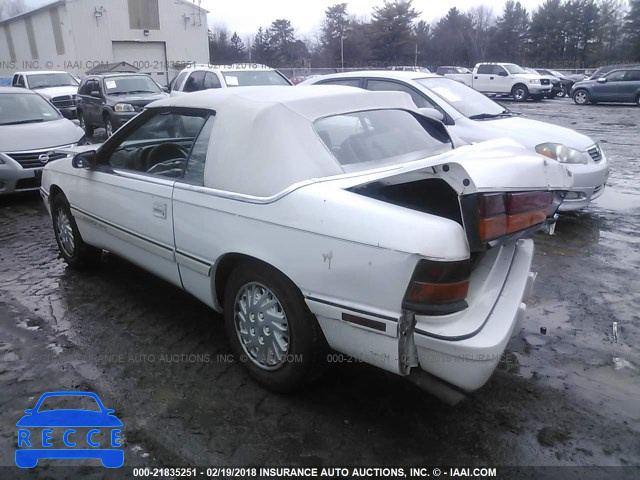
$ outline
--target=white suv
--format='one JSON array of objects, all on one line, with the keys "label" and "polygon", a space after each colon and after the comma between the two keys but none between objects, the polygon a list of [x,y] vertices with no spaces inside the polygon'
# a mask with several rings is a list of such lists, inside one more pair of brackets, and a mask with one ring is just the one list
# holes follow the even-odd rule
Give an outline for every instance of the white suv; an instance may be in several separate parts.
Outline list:
[{"label": "white suv", "polygon": [[244,64],[220,65],[200,64],[183,69],[170,84],[170,94],[174,96],[201,90],[230,87],[247,86],[292,85],[287,78],[278,71],[265,65],[250,63]]}]

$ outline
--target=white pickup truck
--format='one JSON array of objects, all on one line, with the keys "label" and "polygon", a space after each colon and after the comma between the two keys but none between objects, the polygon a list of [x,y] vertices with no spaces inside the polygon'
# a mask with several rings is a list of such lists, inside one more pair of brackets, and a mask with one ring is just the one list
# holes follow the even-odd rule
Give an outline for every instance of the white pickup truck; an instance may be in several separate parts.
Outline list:
[{"label": "white pickup truck", "polygon": [[551,85],[549,80],[527,72],[518,65],[510,63],[477,63],[472,73],[445,73],[443,76],[456,80],[485,94],[507,95],[512,97],[517,101],[525,101],[529,98],[538,101],[551,92]]}]

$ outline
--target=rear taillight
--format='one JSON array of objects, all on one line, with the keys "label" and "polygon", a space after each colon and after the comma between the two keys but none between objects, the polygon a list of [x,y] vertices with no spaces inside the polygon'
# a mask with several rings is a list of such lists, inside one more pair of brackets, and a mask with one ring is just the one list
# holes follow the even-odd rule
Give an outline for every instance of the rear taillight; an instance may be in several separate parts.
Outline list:
[{"label": "rear taillight", "polygon": [[542,223],[545,221],[554,196],[554,192],[517,192],[513,193],[482,194],[478,195],[478,231],[480,241],[487,242],[502,236],[514,233]]},{"label": "rear taillight", "polygon": [[467,307],[466,297],[468,292],[471,269],[470,259],[461,261],[445,262],[426,260],[421,260],[416,267],[406,292],[403,304],[403,309],[412,310],[421,315],[440,315],[452,313],[462,310]]}]

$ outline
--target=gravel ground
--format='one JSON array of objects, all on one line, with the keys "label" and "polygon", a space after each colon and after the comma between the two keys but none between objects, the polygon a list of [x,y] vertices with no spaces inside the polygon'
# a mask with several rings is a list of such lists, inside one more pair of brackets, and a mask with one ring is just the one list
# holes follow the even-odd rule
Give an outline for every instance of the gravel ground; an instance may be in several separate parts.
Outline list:
[{"label": "gravel ground", "polygon": [[[110,254],[99,270],[80,273],[68,269],[58,255],[49,218],[37,194],[0,198],[0,437],[0,465],[12,466],[17,434],[15,423],[43,392],[64,389],[93,391],[124,422],[125,465],[351,465],[436,464],[453,465],[640,466],[640,242],[639,135],[640,108],[629,106],[576,106],[568,98],[508,106],[533,118],[577,129],[601,143],[612,167],[606,193],[584,212],[560,217],[555,236],[537,235],[534,268],[540,275],[522,327],[509,342],[506,358],[487,385],[455,407],[446,406],[407,383],[367,365],[345,363],[331,366],[326,375],[305,391],[289,396],[270,394],[252,382],[241,366],[228,360],[229,347],[223,333],[222,319],[190,296]],[[79,472],[39,468],[29,472],[30,478],[77,477]],[[15,478],[15,469],[0,471],[0,477]],[[85,473],[100,479],[105,472],[96,468]],[[618,338],[613,338],[612,322],[618,322]]]}]

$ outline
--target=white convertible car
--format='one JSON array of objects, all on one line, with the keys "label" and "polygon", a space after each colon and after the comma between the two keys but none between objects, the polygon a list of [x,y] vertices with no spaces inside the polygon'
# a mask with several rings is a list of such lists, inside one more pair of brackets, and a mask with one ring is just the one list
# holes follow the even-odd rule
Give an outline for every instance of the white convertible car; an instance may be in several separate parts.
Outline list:
[{"label": "white convertible car", "polygon": [[41,194],[52,217],[56,239],[62,256],[73,267],[98,263],[102,249],[118,254],[185,290],[218,311],[223,312],[230,345],[254,378],[274,390],[287,391],[306,383],[325,359],[326,346],[414,381],[451,403],[483,385],[492,373],[518,320],[522,318],[535,275],[530,272],[534,243],[521,237],[541,228],[556,209],[573,180],[563,166],[506,139],[456,148],[442,123],[421,115],[407,94],[395,92],[369,92],[346,87],[249,87],[206,91],[155,102],[101,146],[78,147],[44,169]]}]

